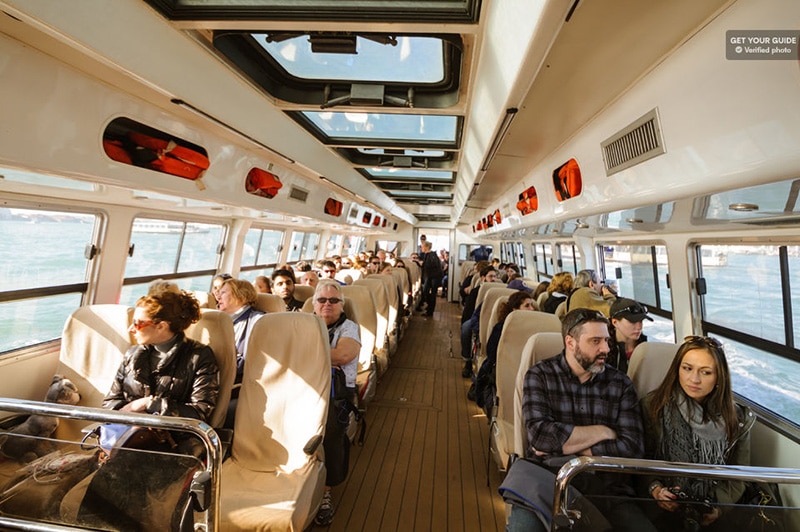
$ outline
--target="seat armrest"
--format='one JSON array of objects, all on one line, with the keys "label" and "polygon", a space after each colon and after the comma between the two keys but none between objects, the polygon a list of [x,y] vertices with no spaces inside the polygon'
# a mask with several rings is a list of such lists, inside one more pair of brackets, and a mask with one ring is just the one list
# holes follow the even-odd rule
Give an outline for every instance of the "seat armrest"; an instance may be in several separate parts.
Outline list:
[{"label": "seat armrest", "polygon": [[315,454],[323,440],[323,436],[321,434],[313,435],[304,447],[303,450],[308,456]]}]

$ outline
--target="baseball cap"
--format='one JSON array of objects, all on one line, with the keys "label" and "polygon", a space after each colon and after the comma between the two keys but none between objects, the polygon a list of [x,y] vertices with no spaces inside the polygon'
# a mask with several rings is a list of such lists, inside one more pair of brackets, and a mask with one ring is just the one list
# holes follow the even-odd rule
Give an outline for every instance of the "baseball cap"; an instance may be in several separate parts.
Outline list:
[{"label": "baseball cap", "polygon": [[610,317],[613,319],[619,319],[624,318],[631,322],[640,322],[646,319],[653,322],[653,319],[647,315],[648,310],[647,307],[629,298],[619,298],[613,302],[610,311]]},{"label": "baseball cap", "polygon": [[507,288],[524,291],[530,294],[534,290],[527,286],[522,279],[514,279],[508,283]]}]

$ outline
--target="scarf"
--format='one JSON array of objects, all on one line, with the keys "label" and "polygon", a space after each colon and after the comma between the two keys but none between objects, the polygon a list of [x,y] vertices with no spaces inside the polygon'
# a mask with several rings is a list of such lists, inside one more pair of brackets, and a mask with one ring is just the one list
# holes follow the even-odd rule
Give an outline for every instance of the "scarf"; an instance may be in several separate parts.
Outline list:
[{"label": "scarf", "polygon": [[[703,408],[679,390],[674,400],[665,406],[662,412],[662,438],[659,448],[660,458],[669,461],[718,465],[724,464],[725,451],[728,444],[724,421],[718,416],[703,422]],[[691,498],[697,500],[712,498],[714,481],[708,479],[670,478],[671,485],[678,485]]]},{"label": "scarf", "polygon": [[329,342],[332,348],[335,335],[336,330],[348,319],[346,315],[343,311],[337,321],[327,326],[329,337]]}]

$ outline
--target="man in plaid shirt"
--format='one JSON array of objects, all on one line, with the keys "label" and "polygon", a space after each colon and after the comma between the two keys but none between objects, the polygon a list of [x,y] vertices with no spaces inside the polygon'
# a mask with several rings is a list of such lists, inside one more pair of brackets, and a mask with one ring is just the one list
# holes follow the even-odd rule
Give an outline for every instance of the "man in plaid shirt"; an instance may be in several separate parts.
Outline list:
[{"label": "man in plaid shirt", "polygon": [[[605,364],[609,349],[608,319],[600,312],[589,309],[575,309],[567,314],[562,321],[565,350],[558,356],[542,361],[529,369],[525,377],[522,409],[528,442],[527,457],[542,461],[543,465],[559,462],[555,457],[575,455],[639,458],[644,454],[643,429],[636,391],[627,375]],[[655,530],[635,503],[626,498],[635,495],[626,474],[580,474],[573,484],[585,495],[611,495],[613,499],[595,503],[617,530],[645,531]],[[518,506],[512,506],[508,530],[545,530],[534,514]]]}]

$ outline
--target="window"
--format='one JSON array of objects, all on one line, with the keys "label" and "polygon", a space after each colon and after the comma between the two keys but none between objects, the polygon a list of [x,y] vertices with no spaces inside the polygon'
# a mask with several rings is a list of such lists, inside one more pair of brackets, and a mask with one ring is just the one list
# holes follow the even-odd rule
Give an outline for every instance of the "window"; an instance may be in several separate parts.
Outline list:
[{"label": "window", "polygon": [[276,265],[279,258],[284,236],[284,231],[255,228],[250,228],[246,234],[240,270],[240,279],[253,280],[258,275],[269,275]]},{"label": "window", "polygon": [[545,243],[534,243],[532,246],[532,253],[538,275],[547,279],[551,279],[555,271],[553,265],[552,245]]},{"label": "window", "polygon": [[603,266],[601,270],[605,272],[605,277],[609,282],[615,281],[618,295],[639,301],[647,306],[654,323],[646,322],[644,332],[651,341],[675,342],[674,326],[671,314],[671,301],[670,292],[666,285],[667,265],[666,246],[654,245],[642,245],[638,246],[607,244],[602,246]]},{"label": "window", "polygon": [[289,254],[287,260],[290,264],[300,260],[313,261],[316,259],[320,236],[318,233],[313,233],[293,232],[290,243]]},{"label": "window", "polygon": [[568,243],[564,244],[558,244],[561,264],[560,271],[571,272],[574,276],[579,270],[580,258],[580,250],[573,244]]},{"label": "window", "polygon": [[334,234],[329,237],[326,243],[326,257],[328,257],[339,254],[342,247],[342,243],[345,235],[338,234]]},{"label": "window", "polygon": [[800,246],[762,245],[737,245],[697,245],[700,277],[705,279],[707,293],[701,296],[704,332],[722,340],[731,369],[734,391],[796,424],[800,424],[800,395],[793,380],[800,370],[800,351],[797,347],[798,325],[797,315],[800,310],[800,289],[796,281],[800,276]]},{"label": "window", "polygon": [[344,237],[341,253],[342,256],[354,256],[359,253],[365,250],[365,239],[360,236],[348,235]]},{"label": "window", "polygon": [[0,353],[59,338],[67,316],[82,304],[87,288],[88,273],[92,259],[87,258],[87,246],[92,244],[100,218],[94,214],[10,208],[1,208],[0,213],[0,304],[4,318],[0,323]]},{"label": "window", "polygon": [[208,290],[219,260],[218,253],[225,236],[225,227],[221,225],[195,222],[141,218],[136,218],[133,224],[130,244],[132,253],[126,264],[124,284],[119,303],[133,305],[138,298],[146,293],[147,283],[160,278],[174,281],[184,290]]}]

